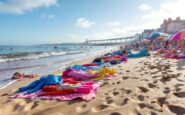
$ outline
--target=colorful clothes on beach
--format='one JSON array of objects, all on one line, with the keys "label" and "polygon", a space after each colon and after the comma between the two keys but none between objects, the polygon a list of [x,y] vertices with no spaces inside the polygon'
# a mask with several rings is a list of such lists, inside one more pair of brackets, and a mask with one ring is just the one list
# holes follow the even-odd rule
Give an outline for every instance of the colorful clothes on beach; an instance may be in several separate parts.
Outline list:
[{"label": "colorful clothes on beach", "polygon": [[110,76],[111,74],[111,76],[115,74],[116,72],[116,70],[114,69],[108,68],[106,67],[104,68],[98,72],[97,76],[95,76],[97,77],[92,80],[99,80],[106,76]]},{"label": "colorful clothes on beach", "polygon": [[150,55],[148,54],[148,50],[145,48],[139,52],[134,54],[135,53],[128,54],[128,56],[126,57],[131,58],[137,58],[146,56]]},{"label": "colorful clothes on beach", "polygon": [[97,64],[91,63],[89,64],[83,64],[84,67],[95,66],[97,66]]},{"label": "colorful clothes on beach", "polygon": [[19,91],[17,92],[21,92],[32,93],[38,91],[42,89],[42,87],[49,85],[54,85],[59,84],[63,82],[61,79],[61,77],[53,75],[49,75],[47,76],[41,77],[40,79],[33,82],[27,86],[25,87],[19,88]]},{"label": "colorful clothes on beach", "polygon": [[76,92],[72,89],[66,89],[64,90],[55,91],[47,92],[43,92],[38,94],[38,96],[54,96],[65,95],[74,93]]},{"label": "colorful clothes on beach", "polygon": [[40,98],[40,99],[55,100],[72,100],[77,98],[81,98],[81,99],[89,101],[89,100],[93,100],[91,99],[96,96],[97,88],[101,86],[102,84],[103,86],[103,81],[101,80],[99,81],[94,83],[93,88],[89,93],[75,93],[63,95],[51,96],[40,96],[38,95],[42,93],[42,91],[41,90],[33,93],[29,93],[29,94],[22,92],[23,93],[19,93],[13,96],[10,97],[14,98],[21,98],[32,99],[36,99]]},{"label": "colorful clothes on beach", "polygon": [[80,79],[72,77],[62,77],[63,81],[63,83],[74,84],[79,83]]},{"label": "colorful clothes on beach", "polygon": [[170,59],[185,59],[185,57],[172,56],[166,56],[163,58]]},{"label": "colorful clothes on beach", "polygon": [[79,84],[75,85],[64,84],[56,85],[47,86],[43,87],[42,91],[44,91],[38,95],[40,96],[42,96],[51,95],[49,96],[63,95],[75,93],[90,93],[90,92],[93,88],[94,82],[80,82],[80,86]]},{"label": "colorful clothes on beach", "polygon": [[[67,74],[68,75],[64,77],[66,77],[70,76],[75,78],[84,79],[90,79],[96,77],[96,75],[91,75],[87,73],[87,71],[76,70],[72,69],[67,69],[70,70]],[[64,75],[64,74],[63,73],[63,75]]]},{"label": "colorful clothes on beach", "polygon": [[70,66],[66,68],[66,70],[70,69],[81,70],[86,71],[87,69],[87,68],[81,65],[73,65],[75,66]]}]

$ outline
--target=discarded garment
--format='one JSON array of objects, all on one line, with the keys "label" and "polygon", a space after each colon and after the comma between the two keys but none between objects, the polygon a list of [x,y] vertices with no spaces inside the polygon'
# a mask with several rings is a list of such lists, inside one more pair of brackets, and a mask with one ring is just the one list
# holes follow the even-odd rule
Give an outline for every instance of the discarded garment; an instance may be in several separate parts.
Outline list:
[{"label": "discarded garment", "polygon": [[97,66],[97,64],[91,63],[89,64],[83,64],[84,67],[95,66]]},{"label": "discarded garment", "polygon": [[91,75],[86,72],[86,71],[77,70],[73,70],[69,72],[68,75],[69,76],[81,79],[90,79],[96,77],[96,75]]},{"label": "discarded garment", "polygon": [[146,56],[150,55],[148,54],[148,50],[145,48],[139,52],[134,54],[135,53],[128,54],[128,56],[126,57],[131,58],[137,58]]},{"label": "discarded garment", "polygon": [[25,87],[19,88],[18,92],[22,92],[31,93],[41,90],[43,86],[52,85],[61,84],[59,83],[63,82],[61,79],[61,77],[53,75],[49,75],[47,76],[41,77],[40,79],[33,82],[27,86]]},{"label": "discarded garment", "polygon": [[85,94],[87,93],[74,93],[65,95],[51,96],[40,96],[39,98],[39,94],[43,92],[41,90],[33,93],[28,94],[24,93],[19,93],[13,96],[10,97],[14,98],[21,98],[32,99],[36,99],[40,98],[40,99],[55,100],[72,100],[77,98],[81,98],[81,99],[89,101],[89,100],[93,100],[91,99],[96,96],[96,92],[97,88],[101,86],[102,84],[103,86],[103,82],[102,80],[97,82],[93,85],[93,90],[90,91],[92,92]]},{"label": "discarded garment", "polygon": [[81,70],[87,70],[87,68],[81,65],[73,65],[75,66],[70,66],[66,68],[66,70],[70,69]]}]

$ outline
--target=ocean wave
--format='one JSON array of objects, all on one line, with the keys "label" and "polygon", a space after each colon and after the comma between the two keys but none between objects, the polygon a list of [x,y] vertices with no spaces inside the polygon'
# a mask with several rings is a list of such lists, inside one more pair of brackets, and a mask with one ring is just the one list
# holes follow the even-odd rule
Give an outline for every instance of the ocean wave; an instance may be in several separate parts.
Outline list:
[{"label": "ocean wave", "polygon": [[75,51],[69,51],[68,54],[72,54],[81,53],[85,52],[87,50],[77,50]]},{"label": "ocean wave", "polygon": [[37,52],[35,53],[25,53],[15,54],[1,55],[0,58],[0,62],[15,61],[24,60],[35,59],[42,58],[46,57],[55,56],[65,55],[67,53],[65,52]]}]

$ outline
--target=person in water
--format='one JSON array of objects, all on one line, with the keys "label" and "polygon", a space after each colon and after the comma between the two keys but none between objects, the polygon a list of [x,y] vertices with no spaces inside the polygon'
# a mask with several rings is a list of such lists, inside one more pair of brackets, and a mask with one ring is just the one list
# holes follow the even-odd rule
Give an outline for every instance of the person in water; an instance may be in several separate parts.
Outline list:
[{"label": "person in water", "polygon": [[56,47],[55,45],[54,49],[58,49],[57,45]]}]

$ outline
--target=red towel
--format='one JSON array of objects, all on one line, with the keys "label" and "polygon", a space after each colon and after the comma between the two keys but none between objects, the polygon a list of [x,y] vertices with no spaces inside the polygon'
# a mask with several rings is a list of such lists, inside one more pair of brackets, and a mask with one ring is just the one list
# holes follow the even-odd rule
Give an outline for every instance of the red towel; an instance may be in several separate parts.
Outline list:
[{"label": "red towel", "polygon": [[74,93],[76,92],[72,89],[65,89],[67,90],[62,90],[49,92],[43,92],[38,95],[39,96],[52,96],[65,95]]},{"label": "red towel", "polygon": [[81,79],[70,77],[64,77],[66,78],[61,78],[63,79],[63,83],[75,84],[79,83],[79,80]]}]

